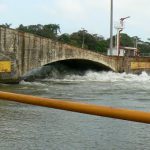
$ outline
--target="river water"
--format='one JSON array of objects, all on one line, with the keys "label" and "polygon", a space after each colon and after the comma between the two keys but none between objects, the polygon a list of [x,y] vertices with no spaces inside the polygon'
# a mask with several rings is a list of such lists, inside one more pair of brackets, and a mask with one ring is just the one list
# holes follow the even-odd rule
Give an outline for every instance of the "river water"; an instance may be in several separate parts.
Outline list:
[{"label": "river water", "polygon": [[[146,124],[107,118],[65,111],[42,107],[33,106],[29,105],[12,102],[2,101],[1,99],[0,104],[0,150],[150,150],[150,126]],[[0,90],[5,91],[28,94],[44,97],[54,98],[80,102],[96,104],[133,109],[148,111],[150,111],[150,75],[144,72],[140,75],[136,75],[123,73],[122,74],[111,72],[99,72],[87,71],[85,75],[69,74],[60,78],[48,77],[44,79],[39,79],[32,82],[27,82],[23,81],[17,85],[8,85],[0,84]]]}]

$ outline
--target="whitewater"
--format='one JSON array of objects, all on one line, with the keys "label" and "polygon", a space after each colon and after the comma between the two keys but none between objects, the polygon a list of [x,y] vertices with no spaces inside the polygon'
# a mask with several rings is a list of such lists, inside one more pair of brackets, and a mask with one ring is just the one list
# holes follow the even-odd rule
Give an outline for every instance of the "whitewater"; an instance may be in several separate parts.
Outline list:
[{"label": "whitewater", "polygon": [[[100,150],[110,150],[114,149],[129,150],[142,150],[140,149],[149,150],[150,144],[150,129],[148,124],[144,124],[105,118],[64,111],[47,108],[28,105],[9,102],[0,102],[0,118],[1,122],[0,127],[0,149],[5,150],[28,149],[40,149],[38,150],[59,149],[61,146],[61,150]],[[32,81],[23,80],[17,85],[10,85],[0,84],[0,90],[5,91],[34,95],[42,97],[54,98],[62,100],[77,101],[77,102],[90,103],[98,105],[103,105],[115,107],[133,109],[145,111],[150,111],[150,75],[144,71],[140,75],[123,73],[117,73],[110,71],[108,72],[104,71],[98,72],[89,70],[83,73],[79,72],[69,71],[64,68],[60,70],[54,69],[50,72],[37,70],[29,73],[28,76]]]},{"label": "whitewater", "polygon": [[[116,73],[111,71],[107,72],[104,71],[100,72],[87,71],[86,73],[85,71],[85,74],[81,76],[82,75],[68,75],[64,76],[64,78],[60,80],[64,81],[62,80],[71,81],[91,81],[108,82],[117,82],[121,81],[138,82],[150,82],[150,75],[149,75],[145,72],[143,72],[139,75],[134,74],[120,73]],[[49,79],[50,80],[55,80],[58,78],[53,78],[55,77]],[[48,79],[46,79],[44,80],[48,81]],[[59,78],[58,79],[59,81]]]}]

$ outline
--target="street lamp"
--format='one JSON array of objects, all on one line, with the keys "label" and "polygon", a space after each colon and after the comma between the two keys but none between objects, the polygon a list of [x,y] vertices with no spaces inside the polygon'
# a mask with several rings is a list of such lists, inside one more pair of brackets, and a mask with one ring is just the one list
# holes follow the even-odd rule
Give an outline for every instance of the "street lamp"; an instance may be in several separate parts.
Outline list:
[{"label": "street lamp", "polygon": [[82,35],[83,33],[82,38],[82,50],[84,48],[84,44],[85,36],[85,32],[88,31],[83,28],[81,28],[82,30]]},{"label": "street lamp", "polygon": [[110,3],[110,55],[112,55],[113,43],[113,0],[111,0]]}]

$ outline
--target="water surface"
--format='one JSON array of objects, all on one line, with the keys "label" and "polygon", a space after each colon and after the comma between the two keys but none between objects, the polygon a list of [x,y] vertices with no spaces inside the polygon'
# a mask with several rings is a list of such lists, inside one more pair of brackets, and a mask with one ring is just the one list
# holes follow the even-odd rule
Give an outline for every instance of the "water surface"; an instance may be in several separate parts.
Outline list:
[{"label": "water surface", "polygon": [[[133,122],[88,115],[60,110],[53,109],[29,105],[12,102],[2,101],[1,99],[0,104],[0,150],[77,150],[119,150],[117,149],[126,150],[149,150],[150,146],[150,126],[147,124],[137,123]],[[0,90],[5,91],[28,94],[44,97],[55,98],[63,100],[67,100],[88,103],[98,104],[102,105],[126,108],[146,111],[150,111],[150,75],[144,72],[140,75],[136,75],[123,73],[122,74],[110,72],[99,72],[87,71],[85,75],[75,75],[77,74],[66,75],[61,78],[55,78],[49,77],[31,82],[22,81],[19,85],[8,85],[0,84]]]}]

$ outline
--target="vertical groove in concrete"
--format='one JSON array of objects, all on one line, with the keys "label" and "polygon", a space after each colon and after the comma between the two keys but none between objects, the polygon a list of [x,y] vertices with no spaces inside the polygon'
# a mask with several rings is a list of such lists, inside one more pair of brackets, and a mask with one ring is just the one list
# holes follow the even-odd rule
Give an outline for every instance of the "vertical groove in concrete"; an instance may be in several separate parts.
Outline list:
[{"label": "vertical groove in concrete", "polygon": [[[4,58],[9,58],[6,60],[11,60],[13,65],[13,69],[15,69],[10,73],[9,73],[12,78],[18,76],[18,78],[26,73],[32,69],[34,69],[53,62],[70,59],[79,59],[92,61],[103,65],[107,67],[112,69],[113,71],[120,72],[126,71],[127,72],[131,72],[131,61],[136,63],[137,62],[148,62],[150,65],[150,58],[141,58],[143,57],[133,58],[129,57],[127,58],[111,56],[107,56],[87,50],[82,50],[84,49],[74,47],[66,44],[63,44],[53,40],[28,33],[6,28],[0,28],[0,48],[1,56],[4,57],[0,60],[4,60]],[[1,80],[1,76],[0,74],[0,78]],[[150,68],[146,68],[149,69],[150,71]],[[13,74],[16,73],[16,75]]]},{"label": "vertical groove in concrete", "polygon": [[21,65],[22,73],[23,75],[25,70],[24,69],[25,58],[24,60],[25,52],[25,37],[23,32],[21,35],[22,39],[22,43],[21,54]]},{"label": "vertical groove in concrete", "polygon": [[30,56],[30,52],[32,48],[31,49],[30,40],[30,35],[28,38],[28,47],[26,51],[27,51],[27,60],[26,58],[27,62],[26,60],[27,66],[27,70],[29,70],[30,66],[30,58],[31,60]]},{"label": "vertical groove in concrete", "polygon": [[4,36],[4,50],[6,50],[6,29],[5,27]]},{"label": "vertical groove in concrete", "polygon": [[2,48],[2,39],[1,34],[2,30],[1,32],[2,28],[0,26],[0,52]]}]

